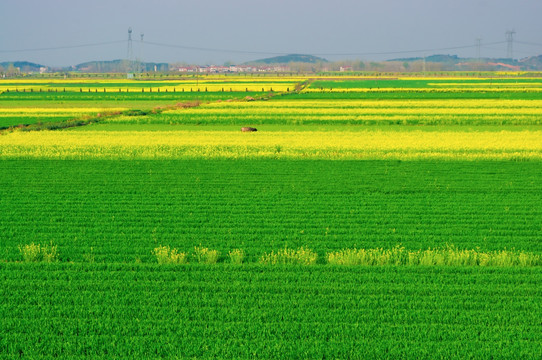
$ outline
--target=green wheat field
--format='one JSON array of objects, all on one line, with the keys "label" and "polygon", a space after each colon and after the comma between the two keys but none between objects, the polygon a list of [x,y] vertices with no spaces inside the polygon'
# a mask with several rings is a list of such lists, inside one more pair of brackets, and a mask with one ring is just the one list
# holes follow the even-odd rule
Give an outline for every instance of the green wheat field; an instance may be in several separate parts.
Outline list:
[{"label": "green wheat field", "polygon": [[[153,81],[106,79],[0,79],[0,358],[131,359],[164,358],[191,359],[413,359],[456,358],[467,359],[542,359],[542,79],[539,74],[435,74],[431,77],[339,76],[205,76],[197,80],[179,77]],[[240,132],[246,126],[258,128],[257,132]]]}]

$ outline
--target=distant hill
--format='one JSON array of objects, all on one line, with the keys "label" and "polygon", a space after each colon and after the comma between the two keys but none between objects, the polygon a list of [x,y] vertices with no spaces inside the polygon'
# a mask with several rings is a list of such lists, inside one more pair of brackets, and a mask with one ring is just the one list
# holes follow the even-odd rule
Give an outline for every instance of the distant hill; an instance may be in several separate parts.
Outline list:
[{"label": "distant hill", "polygon": [[[446,55],[436,54],[438,55],[433,55],[425,57],[425,61],[427,62],[446,63],[456,63],[465,61],[468,59],[460,58],[456,55]],[[400,58],[388,60],[386,61],[391,61],[410,62],[419,61],[423,60],[423,57],[411,57],[409,58]]]},{"label": "distant hill", "polygon": [[[435,54],[425,57],[425,65],[428,71],[467,71],[471,70],[482,71],[542,71],[542,55],[528,57],[520,59],[492,58],[464,58],[454,55]],[[7,73],[11,65],[23,73],[37,73],[44,70],[48,72],[67,72],[72,71],[94,73],[125,73],[131,71],[154,72],[165,72],[170,71],[170,64],[149,62],[131,64],[126,60],[117,59],[109,61],[91,61],[72,66],[59,68],[26,61],[12,61],[0,62],[0,71]],[[322,63],[329,63],[327,59],[305,54],[290,54],[251,61],[244,64],[251,66],[273,65],[293,67],[299,66],[306,71],[318,71],[314,69],[323,68]],[[423,57],[394,58],[383,62],[397,63],[388,65],[394,71],[400,71],[405,69],[409,71],[421,71]]]},{"label": "distant hill", "polygon": [[[425,57],[425,61],[428,64],[432,63],[436,64],[440,64],[440,70],[461,70],[472,69],[490,71],[517,71],[524,70],[538,71],[542,70],[542,55],[538,56],[533,56],[519,60],[515,59],[499,58],[483,58],[479,59],[473,58],[462,58],[455,55],[433,55]],[[412,57],[410,58],[401,58],[386,60],[390,62],[405,62],[410,63],[423,61],[424,57]]]},{"label": "distant hill", "polygon": [[269,58],[261,59],[253,61],[248,62],[247,64],[277,64],[298,63],[312,63],[329,62],[325,59],[311,55],[297,54],[290,54],[288,55],[278,56]]},{"label": "distant hill", "polygon": [[72,71],[89,72],[120,72],[135,71],[137,66],[140,66],[140,69],[144,72],[150,71],[154,71],[156,66],[156,71],[169,71],[169,63],[154,63],[150,62],[136,63],[135,65],[131,65],[127,60],[118,60],[104,61],[93,61],[82,63],[71,67],[68,69]]},{"label": "distant hill", "polygon": [[524,70],[538,70],[542,69],[542,55],[537,55],[539,56],[533,56],[529,57],[519,60],[519,63]]},{"label": "distant hill", "polygon": [[4,69],[8,69],[9,66],[12,65],[16,68],[19,68],[21,72],[26,72],[24,73],[33,72],[39,72],[41,67],[42,68],[47,66],[26,61],[16,61],[12,62],[4,62],[0,63],[0,66],[4,68]]}]

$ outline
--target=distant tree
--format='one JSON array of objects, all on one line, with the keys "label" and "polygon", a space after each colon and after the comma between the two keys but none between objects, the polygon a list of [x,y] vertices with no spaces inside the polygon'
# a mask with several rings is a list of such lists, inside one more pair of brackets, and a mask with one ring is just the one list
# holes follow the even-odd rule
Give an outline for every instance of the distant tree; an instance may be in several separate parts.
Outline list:
[{"label": "distant tree", "polygon": [[116,71],[120,71],[123,72],[128,72],[132,71],[131,62],[128,60],[121,60],[119,68],[120,69]]},{"label": "distant tree", "polygon": [[373,62],[375,61],[371,62],[370,63],[370,69],[376,71],[377,71],[383,68],[384,66],[385,65],[379,62]]},{"label": "distant tree", "polygon": [[437,72],[439,71],[443,71],[444,67],[444,64],[440,63],[436,63],[432,62],[431,63],[427,63],[426,66],[427,71],[433,71]]},{"label": "distant tree", "polygon": [[9,75],[10,77],[18,75],[19,71],[19,69],[15,67],[11,62],[8,66],[6,73],[8,77]]}]

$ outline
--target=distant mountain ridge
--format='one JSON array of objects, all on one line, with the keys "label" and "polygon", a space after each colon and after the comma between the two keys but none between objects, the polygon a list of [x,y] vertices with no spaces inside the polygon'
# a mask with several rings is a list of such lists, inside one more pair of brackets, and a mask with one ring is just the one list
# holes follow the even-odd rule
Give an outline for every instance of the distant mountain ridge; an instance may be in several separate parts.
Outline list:
[{"label": "distant mountain ridge", "polygon": [[316,63],[329,62],[325,59],[311,55],[301,54],[288,54],[290,55],[285,55],[268,58],[251,61],[245,64],[278,64],[299,63],[312,63],[312,64]]},{"label": "distant mountain ridge", "polygon": [[140,70],[144,72],[153,71],[169,71],[169,63],[140,62],[131,62],[127,60],[116,59],[118,60],[102,61],[91,61],[83,63],[71,67],[68,69],[72,71],[89,72],[126,72]]},{"label": "distant mountain ridge", "polygon": [[102,72],[123,72],[140,70],[144,72],[159,71],[169,71],[169,63],[140,62],[142,63],[134,62],[130,63],[129,61],[117,59],[118,60],[102,61],[91,61],[67,67],[51,67],[44,65],[26,61],[1,62],[0,66],[6,70],[11,66],[18,68],[22,73],[39,72],[44,69],[55,71],[68,71],[91,72],[99,73]]},{"label": "distant mountain ridge", "polygon": [[529,70],[538,70],[542,69],[542,55],[537,55],[539,56],[531,56],[520,60],[520,62],[524,68],[525,68]]},{"label": "distant mountain ridge", "polygon": [[494,58],[483,58],[479,59],[471,58],[462,58],[455,55],[443,55],[439,54],[425,57],[425,59],[421,57],[399,58],[387,60],[389,62],[416,62],[425,60],[426,63],[439,63],[451,67],[472,66],[479,62],[482,66],[493,67],[497,70],[501,69],[508,70],[538,71],[542,70],[542,55],[528,57],[520,59]]},{"label": "distant mountain ridge", "polygon": [[[542,71],[542,55],[532,56],[520,59],[492,58],[464,58],[454,55],[436,54],[424,57],[397,58],[383,61],[379,63],[399,63],[399,67],[416,71],[421,71],[421,62],[425,61],[428,71],[482,70],[487,71]],[[0,71],[5,73],[14,68],[24,73],[35,73],[44,71],[51,72],[67,72],[72,71],[94,73],[117,73],[137,71],[150,72],[163,72],[172,71],[172,64],[162,62],[158,63],[152,62],[130,62],[126,60],[117,59],[105,61],[90,61],[67,67],[53,67],[27,61],[8,61],[0,62]],[[325,59],[311,55],[297,54],[289,54],[246,62],[245,65],[265,66],[270,65],[286,65],[295,63],[302,64],[325,64],[330,62]],[[321,65],[325,68],[329,65]],[[370,64],[369,60],[364,63]]]},{"label": "distant mountain ridge", "polygon": [[8,69],[10,65],[11,65],[16,68],[20,69],[21,72],[39,72],[41,67],[42,68],[48,68],[44,65],[38,64],[32,62],[24,61],[14,61],[12,62],[2,62],[1,61],[0,66],[5,69]]}]

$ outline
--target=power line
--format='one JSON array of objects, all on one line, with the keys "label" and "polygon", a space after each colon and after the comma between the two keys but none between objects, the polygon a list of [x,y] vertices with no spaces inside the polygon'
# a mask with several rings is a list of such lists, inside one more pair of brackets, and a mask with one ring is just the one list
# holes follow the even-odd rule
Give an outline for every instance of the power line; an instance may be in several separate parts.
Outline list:
[{"label": "power line", "polygon": [[[326,55],[324,56],[340,55],[344,56],[351,55],[389,55],[400,54],[417,53],[421,53],[437,51],[441,51],[452,50],[472,48],[478,45],[465,45],[463,46],[450,47],[442,48],[435,48],[423,49],[413,50],[399,51],[377,52],[355,53],[319,53],[315,55]],[[505,42],[496,42],[494,43],[487,44],[489,45],[501,44]]]},{"label": "power line", "polygon": [[542,47],[542,43],[539,43],[525,42],[515,40],[515,42],[520,44],[534,46],[538,46]]},{"label": "power line", "polygon": [[[502,49],[486,46],[482,46],[483,49],[486,49],[496,51],[502,51]],[[514,53],[516,53],[528,55],[532,55],[532,52],[522,51],[514,50]],[[514,41],[515,43],[517,42],[515,41]]]},{"label": "power line", "polygon": [[213,52],[236,53],[250,54],[271,55],[286,55],[290,53],[268,52],[255,51],[239,50],[226,49],[216,48],[210,48],[198,47],[182,45],[169,44],[154,42],[146,41],[145,44],[163,47],[183,49],[186,50],[209,51]]},{"label": "power line", "polygon": [[17,50],[0,50],[0,53],[7,53],[30,52],[39,51],[58,50],[78,48],[89,47],[108,45],[122,43],[126,40],[119,40],[117,41],[104,42],[96,43],[92,43],[76,45],[62,46],[55,47],[39,48],[15,49]]},{"label": "power line", "polygon": [[[312,53],[313,55],[330,56],[348,56],[387,55],[415,53],[420,53],[434,51],[439,51],[463,49],[475,47],[478,45],[466,45],[462,46],[439,48],[435,48],[399,51],[377,52],[353,53],[317,53],[319,52]],[[147,41],[146,44],[150,44],[156,46],[189,50],[234,53],[254,54],[267,55],[286,55],[291,54],[286,52],[268,52],[254,51],[238,50],[214,48],[195,47],[193,46],[179,45],[151,42]],[[489,45],[503,44],[505,42],[502,41],[486,44]]]},{"label": "power line", "polygon": [[[419,53],[434,51],[439,51],[463,49],[475,47],[479,45],[464,45],[466,46],[461,46],[441,48],[419,49],[415,50],[376,52],[354,53],[312,53],[313,55],[332,56],[375,55],[391,55],[396,54]],[[268,52],[250,51],[213,48],[207,48],[179,45],[166,44],[153,42],[145,42],[148,44],[159,46],[192,50],[220,52],[239,53],[256,54],[271,55],[286,55],[291,54],[284,52]],[[496,45],[506,43],[503,41],[490,43],[483,45]]]},{"label": "power line", "polygon": [[[488,49],[492,45],[498,45],[508,43],[508,41],[501,41],[489,43],[479,43],[468,45],[449,47],[394,51],[370,52],[357,52],[343,53],[339,52],[333,53],[312,53],[313,55],[328,56],[359,56],[382,55],[392,55],[422,53],[464,49],[481,47]],[[187,50],[203,51],[227,53],[252,54],[263,55],[287,55],[292,53],[290,52],[262,51],[239,50],[235,49],[214,48],[191,46],[179,44],[170,44],[166,43],[145,41],[145,44],[161,47],[173,48]],[[126,40],[118,40],[116,41],[103,42],[64,46],[37,48],[31,48],[7,50],[0,50],[0,53],[17,53],[22,52],[45,51],[61,50],[79,48],[92,47],[116,44],[126,43]],[[542,46],[542,44],[536,43],[517,41],[514,39],[515,42],[523,45]],[[134,40],[142,45],[143,40]]]}]

